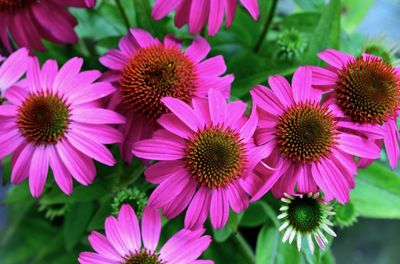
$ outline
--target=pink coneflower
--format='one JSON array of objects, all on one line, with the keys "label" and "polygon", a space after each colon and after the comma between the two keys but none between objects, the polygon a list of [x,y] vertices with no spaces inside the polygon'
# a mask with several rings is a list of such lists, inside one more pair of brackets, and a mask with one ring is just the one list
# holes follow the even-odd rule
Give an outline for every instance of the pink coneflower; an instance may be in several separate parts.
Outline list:
[{"label": "pink coneflower", "polygon": [[331,66],[327,68],[312,67],[313,73],[313,85],[326,91],[332,92],[328,100],[332,103],[336,104],[336,114],[345,120],[352,121],[356,125],[365,127],[372,132],[377,129],[383,128],[383,135],[374,135],[377,133],[370,133],[366,132],[369,137],[380,145],[383,138],[391,167],[393,168],[397,167],[400,154],[399,143],[399,132],[397,126],[397,118],[400,114],[400,68],[392,66],[386,63],[378,57],[364,53],[361,57],[355,58],[353,56],[334,50],[326,50],[317,55],[323,60]]},{"label": "pink coneflower", "polygon": [[[175,19],[175,25],[179,28],[186,24],[189,24],[189,32],[192,34],[198,34],[208,21],[208,34],[212,36],[217,33],[223,21],[225,13],[226,15],[226,28],[231,25],[234,18],[237,6],[237,0],[203,0],[199,1],[195,0],[157,0],[153,9],[152,14],[153,18],[157,20],[161,19],[174,10],[176,10]],[[257,19],[259,15],[258,0],[240,0],[241,4],[245,7],[253,18],[253,19]]]},{"label": "pink coneflower", "polygon": [[355,187],[353,178],[357,168],[354,157],[373,158],[379,157],[380,151],[378,147],[366,139],[363,130],[344,121],[337,117],[335,110],[325,103],[321,103],[322,96],[320,92],[311,88],[312,75],[309,67],[300,67],[293,76],[292,87],[282,76],[273,76],[268,79],[271,89],[261,86],[256,86],[251,92],[254,102],[257,107],[260,119],[258,128],[255,134],[256,144],[270,148],[272,153],[264,162],[277,170],[273,173],[265,175],[256,171],[256,175],[263,184],[261,188],[256,184],[253,186],[254,200],[259,198],[272,187],[273,194],[277,197],[282,197],[283,193],[295,194],[295,187],[297,183],[297,193],[317,193],[318,187],[325,193],[325,199],[329,201],[335,198],[342,203],[346,203],[349,199],[349,190]]},{"label": "pink coneflower", "polygon": [[8,36],[10,35],[18,46],[32,48],[39,50],[46,50],[40,39],[45,39],[57,43],[64,44],[77,42],[78,38],[73,28],[78,24],[76,20],[68,11],[68,7],[78,7],[85,8],[93,6],[96,2],[93,0],[72,0],[67,1],[53,0],[0,0],[0,39],[7,49],[12,50]]},{"label": "pink coneflower", "polygon": [[204,229],[199,229],[194,231],[183,229],[178,232],[173,236],[157,251],[161,229],[161,218],[158,211],[147,206],[144,211],[140,229],[139,222],[134,210],[130,206],[125,204],[121,208],[117,219],[110,215],[105,222],[105,236],[95,231],[94,230],[88,238],[91,245],[96,252],[82,252],[79,256],[79,264],[134,264],[138,263],[155,264],[199,263],[206,264],[211,264],[215,262],[208,260],[197,260],[200,256],[208,247],[211,242],[210,236],[203,236]]},{"label": "pink coneflower", "polygon": [[118,131],[106,124],[122,124],[125,118],[110,110],[100,108],[95,101],[112,93],[115,89],[109,82],[94,82],[101,74],[97,71],[90,71],[80,72],[83,61],[77,58],[71,59],[59,70],[55,61],[49,60],[40,68],[37,58],[32,58],[29,64],[25,83],[27,87],[21,88],[15,85],[6,91],[5,96],[8,103],[0,106],[0,115],[3,120],[0,129],[0,159],[12,152],[12,170],[11,181],[17,185],[29,176],[29,184],[32,195],[36,197],[41,195],[46,179],[49,167],[52,169],[56,183],[67,194],[72,193],[72,177],[82,184],[87,186],[94,180],[96,173],[93,159],[110,166],[114,165],[115,161],[111,153],[103,144],[108,144],[120,142],[122,137]]},{"label": "pink coneflower", "polygon": [[29,59],[28,54],[28,50],[22,48],[9,56],[8,59],[0,56],[0,63],[3,62],[0,66],[0,97],[3,97],[6,90],[17,82],[22,76],[26,72],[27,66]]},{"label": "pink coneflower", "polygon": [[172,113],[163,115],[157,122],[164,128],[155,132],[152,139],[147,139],[137,142],[132,150],[137,157],[160,161],[146,169],[145,174],[146,180],[154,184],[159,184],[150,197],[149,202],[150,206],[163,209],[163,214],[169,218],[175,217],[188,207],[185,220],[185,226],[189,228],[196,228],[202,225],[209,213],[213,227],[222,228],[227,222],[230,208],[238,213],[247,208],[249,201],[245,188],[250,177],[247,177],[253,169],[261,160],[263,148],[255,148],[252,137],[257,124],[257,116],[254,110],[249,118],[245,116],[246,104],[240,101],[227,103],[220,92],[210,89],[208,95],[208,99],[193,98],[193,108],[182,101],[171,97],[166,97],[161,100]]},{"label": "pink coneflower", "polygon": [[230,86],[233,80],[233,75],[219,77],[227,70],[222,56],[218,56],[208,59],[204,59],[211,49],[205,38],[198,38],[184,51],[179,43],[171,36],[167,36],[163,43],[146,32],[139,29],[132,29],[128,35],[122,38],[119,44],[119,50],[112,50],[100,58],[100,62],[112,70],[105,75],[107,80],[113,81],[119,91],[112,96],[110,108],[116,108],[127,117],[127,123],[119,128],[124,136],[124,141],[120,148],[124,161],[130,162],[132,158],[132,145],[138,140],[151,137],[152,133],[157,127],[156,121],[160,116],[168,111],[160,99],[167,96],[189,102],[196,97],[205,97],[209,87],[213,87],[223,93],[224,97],[228,98],[230,94]]}]

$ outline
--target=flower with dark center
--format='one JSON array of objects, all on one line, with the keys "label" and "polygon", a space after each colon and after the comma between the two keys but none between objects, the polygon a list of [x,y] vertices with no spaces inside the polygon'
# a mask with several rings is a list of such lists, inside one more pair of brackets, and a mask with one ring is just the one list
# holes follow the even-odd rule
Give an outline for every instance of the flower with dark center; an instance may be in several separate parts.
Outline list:
[{"label": "flower with dark center", "polygon": [[[227,222],[229,215],[230,207],[237,214],[249,206],[249,195],[256,187],[253,171],[269,149],[254,147],[253,134],[257,125],[257,115],[254,108],[249,117],[245,115],[246,105],[242,101],[227,103],[223,95],[218,91],[210,88],[207,99],[194,99],[191,107],[183,101],[169,97],[163,98],[162,101],[171,112],[160,117],[158,121],[162,128],[154,133],[152,138],[139,141],[133,145],[133,151],[136,156],[150,160],[157,160],[158,162],[148,167],[144,173],[147,181],[158,185],[149,198],[149,206],[156,208],[162,208],[164,216],[172,219],[178,215],[187,207],[185,219],[185,227],[195,230],[203,225],[209,215],[213,227],[218,229],[223,227]],[[251,185],[255,187],[246,188]]]},{"label": "flower with dark center", "polygon": [[13,50],[11,42],[20,47],[25,47],[42,51],[47,49],[42,43],[42,39],[61,44],[74,43],[79,39],[73,29],[77,25],[77,21],[69,12],[68,7],[79,7],[86,8],[95,6],[95,0],[77,0],[71,1],[49,0],[0,0],[0,16],[2,19],[0,25],[0,32],[4,33],[4,37],[0,38],[0,40],[5,48],[11,52]]},{"label": "flower with dark center", "polygon": [[122,136],[118,131],[108,125],[124,123],[124,118],[111,110],[101,108],[96,102],[100,99],[114,92],[115,88],[109,82],[94,82],[101,74],[97,71],[80,72],[83,59],[75,58],[70,60],[58,70],[58,64],[53,60],[48,60],[41,68],[37,58],[33,57],[27,60],[28,68],[25,81],[21,81],[23,87],[15,85],[9,88],[5,93],[7,103],[0,105],[0,136],[0,159],[12,153],[11,183],[18,184],[29,177],[29,187],[33,196],[38,197],[42,194],[50,168],[57,184],[65,194],[71,194],[73,187],[73,178],[83,185],[89,185],[97,175],[93,159],[112,167],[115,163],[112,153],[103,145],[121,142]]},{"label": "flower with dark center", "polygon": [[332,236],[336,237],[335,232],[330,228],[334,224],[327,218],[335,214],[332,210],[331,206],[326,205],[323,201],[319,199],[319,193],[314,194],[310,193],[309,194],[292,196],[285,194],[285,197],[281,199],[284,204],[279,210],[283,212],[278,216],[278,219],[284,219],[284,222],[279,229],[279,231],[286,230],[282,240],[284,242],[289,241],[291,244],[296,236],[297,246],[299,252],[302,246],[302,237],[304,236],[307,238],[309,247],[312,253],[314,252],[314,244],[312,240],[314,238],[321,249],[325,249],[325,245],[329,242],[322,232],[323,230]]},{"label": "flower with dark center", "polygon": [[152,253],[148,250],[144,249],[146,250],[141,250],[138,252],[137,252],[126,258],[125,262],[122,263],[124,264],[162,264],[166,263],[159,260],[157,255],[153,253]]},{"label": "flower with dark center", "polygon": [[[203,262],[197,259],[208,247],[211,242],[211,237],[207,235],[203,236],[205,229],[198,229],[194,231],[182,229],[175,234],[161,246],[160,250],[156,250],[159,243],[160,234],[162,225],[160,212],[150,207],[144,209],[140,227],[139,220],[134,211],[130,205],[125,204],[121,208],[117,218],[113,216],[106,217],[105,226],[105,236],[95,231],[92,232],[88,238],[90,244],[96,252],[84,252],[80,253],[78,260],[80,264],[107,263],[134,264],[161,264],[192,263]],[[209,261],[204,260],[205,263]]]},{"label": "flower with dark center", "polygon": [[[400,111],[400,68],[389,65],[388,62],[383,60],[379,57],[364,53],[360,57],[356,58],[351,55],[335,50],[325,50],[317,55],[323,60],[330,65],[326,68],[316,67],[312,67],[312,74],[313,78],[312,85],[320,91],[326,92],[325,104],[330,105],[330,107],[341,120],[342,124],[346,123],[347,129],[363,133],[365,138],[371,141],[379,147],[384,143],[390,164],[392,168],[396,168],[400,158],[399,135],[399,131],[397,125],[397,121]],[[362,163],[365,160],[360,159]]]},{"label": "flower with dark center", "polygon": [[199,131],[194,137],[188,141],[187,147],[186,162],[189,169],[196,180],[199,186],[206,186],[212,189],[226,187],[240,176],[246,163],[246,158],[245,147],[240,138],[240,135],[231,129],[225,129],[218,127],[214,128],[206,128],[202,131]]},{"label": "flower with dark center", "polygon": [[63,138],[64,134],[68,128],[70,112],[69,108],[64,99],[62,99],[59,95],[42,91],[37,94],[33,94],[28,97],[19,108],[17,116],[17,123],[22,135],[30,142],[40,145],[41,144],[48,145],[46,144],[56,143]]},{"label": "flower with dark center", "polygon": [[122,76],[119,84],[124,103],[131,107],[133,111],[150,119],[156,119],[162,114],[168,111],[161,102],[162,98],[168,96],[180,99],[189,103],[196,88],[196,75],[194,71],[194,64],[178,47],[159,44],[143,48],[136,52],[122,71]]},{"label": "flower with dark center", "polygon": [[342,70],[338,72],[338,77],[337,86],[335,90],[336,99],[338,104],[346,115],[350,116],[354,122],[362,123],[381,124],[396,115],[396,111],[400,105],[400,78],[394,68],[384,62],[380,58],[364,57],[359,57],[354,60],[349,62]]},{"label": "flower with dark center", "polygon": [[134,143],[139,140],[151,137],[155,129],[159,128],[157,121],[161,115],[170,112],[160,100],[165,97],[173,97],[190,104],[194,98],[205,98],[210,87],[217,89],[228,99],[230,92],[230,87],[233,80],[233,75],[222,76],[226,70],[226,66],[222,56],[218,56],[207,59],[205,58],[210,50],[210,46],[205,39],[198,36],[185,50],[179,42],[170,35],[166,36],[162,43],[145,31],[138,29],[133,29],[121,39],[119,45],[120,49],[110,51],[100,58],[100,62],[111,70],[107,73],[107,77],[119,91],[111,98],[109,107],[114,108],[126,116],[127,123],[119,127],[125,138],[120,148],[123,160],[129,164],[133,156],[131,149]]},{"label": "flower with dark center", "polygon": [[318,103],[313,103],[307,102],[294,105],[285,111],[284,114],[279,117],[279,121],[276,128],[276,136],[282,155],[294,161],[298,161],[304,163],[311,161],[317,162],[321,157],[327,157],[331,152],[331,148],[335,146],[335,135],[336,123],[332,114],[327,107],[322,106]]},{"label": "flower with dark center", "polygon": [[251,94],[260,117],[259,124],[254,136],[256,144],[265,148],[270,151],[263,161],[269,167],[276,168],[274,173],[260,173],[256,170],[256,174],[262,183],[253,196],[253,200],[259,199],[271,189],[275,197],[281,198],[284,193],[294,194],[296,187],[298,192],[303,193],[316,192],[321,189],[328,201],[336,198],[341,204],[348,202],[350,189],[354,188],[354,182],[353,178],[357,167],[354,156],[376,158],[380,155],[380,148],[365,138],[364,134],[356,134],[351,132],[356,128],[339,118],[334,110],[322,100],[322,92],[311,87],[312,77],[311,67],[306,66],[298,69],[294,74],[291,85],[281,76],[273,76],[268,79],[271,89],[258,85],[252,89]]}]

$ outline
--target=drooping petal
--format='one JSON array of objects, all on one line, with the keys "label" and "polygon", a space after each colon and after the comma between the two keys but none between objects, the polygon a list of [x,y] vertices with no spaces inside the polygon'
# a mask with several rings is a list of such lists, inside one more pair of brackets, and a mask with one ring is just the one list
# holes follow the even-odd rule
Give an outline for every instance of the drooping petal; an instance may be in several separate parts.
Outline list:
[{"label": "drooping petal", "polygon": [[161,218],[159,210],[154,209],[148,206],[144,209],[141,226],[142,230],[142,235],[144,247],[149,250],[153,253],[155,250],[158,244],[159,239],[161,230]]},{"label": "drooping petal", "polygon": [[210,217],[212,225],[214,228],[219,229],[223,227],[226,223],[228,219],[229,215],[229,201],[225,190],[221,188],[217,188],[219,189],[214,190],[212,194],[211,202],[210,207]]}]

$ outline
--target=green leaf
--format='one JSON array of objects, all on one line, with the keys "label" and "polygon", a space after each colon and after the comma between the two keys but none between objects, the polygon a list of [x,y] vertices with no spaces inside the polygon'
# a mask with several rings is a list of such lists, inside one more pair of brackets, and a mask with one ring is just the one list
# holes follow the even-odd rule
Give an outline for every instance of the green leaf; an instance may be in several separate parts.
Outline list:
[{"label": "green leaf", "polygon": [[281,22],[283,26],[289,29],[294,28],[302,32],[308,32],[306,33],[314,32],[315,29],[321,17],[321,14],[316,12],[305,12],[303,13],[299,13],[284,17]]},{"label": "green leaf", "polygon": [[317,26],[314,33],[312,42],[310,44],[309,49],[304,58],[303,64],[309,64],[314,65],[320,63],[317,57],[317,53],[325,49],[329,48],[338,49],[340,45],[340,0],[331,0],[324,10]]},{"label": "green leaf", "polygon": [[356,188],[351,193],[351,199],[360,215],[366,217],[377,218],[400,219],[400,177],[384,166],[376,162],[366,168],[359,170],[359,176],[356,177]]},{"label": "green leaf", "polygon": [[71,250],[81,239],[92,214],[93,210],[93,203],[78,203],[71,206],[70,210],[66,213],[64,225],[63,230],[64,235],[64,239],[67,250]]},{"label": "green leaf", "polygon": [[256,264],[266,264],[264,263],[273,264],[298,263],[300,262],[301,256],[296,247],[295,244],[283,243],[281,241],[281,236],[277,228],[273,226],[264,225],[259,234],[257,239],[256,254]]}]

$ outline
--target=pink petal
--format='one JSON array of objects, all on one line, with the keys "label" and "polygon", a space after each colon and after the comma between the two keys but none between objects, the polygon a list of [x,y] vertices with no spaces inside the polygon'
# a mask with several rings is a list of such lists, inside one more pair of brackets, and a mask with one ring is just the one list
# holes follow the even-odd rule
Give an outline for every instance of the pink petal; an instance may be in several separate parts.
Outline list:
[{"label": "pink petal", "polygon": [[19,135],[19,131],[15,130],[17,129],[12,129],[1,135],[0,136],[0,160],[14,151],[24,142],[24,138]]},{"label": "pink petal", "polygon": [[123,70],[124,67],[128,64],[129,60],[126,56],[119,51],[117,50],[111,50],[102,56],[101,56],[99,60],[101,64],[110,69],[118,71]]},{"label": "pink petal", "polygon": [[170,202],[170,203],[163,207],[163,215],[169,219],[172,219],[178,216],[187,207],[196,191],[197,187],[197,183],[193,180],[188,182],[188,183],[183,189],[179,196],[180,199],[176,199]]},{"label": "pink petal", "polygon": [[160,42],[149,33],[141,29],[135,28],[136,29],[131,29],[130,32],[139,46],[143,48],[147,47],[151,45],[159,44]]},{"label": "pink petal", "polygon": [[284,107],[280,102],[279,100],[271,90],[264,86],[260,85],[256,85],[250,92],[251,96],[253,100],[253,104],[258,107],[275,116],[279,115],[283,112],[284,108]]},{"label": "pink petal", "polygon": [[193,110],[191,107],[182,101],[178,99],[170,97],[165,97],[161,100],[169,110],[173,113],[183,122],[194,131],[197,131],[199,127],[199,123],[198,119]]},{"label": "pink petal", "polygon": [[173,174],[180,170],[184,170],[186,167],[186,163],[183,161],[179,160],[176,160],[172,161],[160,161],[152,165],[145,170],[144,174],[147,181],[153,184],[159,184],[161,183]]},{"label": "pink petal", "polygon": [[[13,163],[11,173],[11,182],[15,184],[19,184],[29,176],[29,166],[28,166],[31,161],[32,155],[33,155],[34,147],[32,144],[27,144],[24,146],[22,146],[23,149],[15,159],[15,163]],[[13,160],[16,155],[16,152],[13,156]]]},{"label": "pink petal", "polygon": [[87,108],[82,107],[71,110],[71,114],[72,115],[71,119],[78,122],[89,124],[122,124],[125,122],[125,118],[121,115],[113,111],[107,109],[97,108],[93,108],[95,107]]},{"label": "pink petal", "polygon": [[187,210],[185,218],[185,227],[193,230],[197,229],[202,226],[207,218],[210,208],[211,198],[212,194],[210,190],[202,186],[196,193],[193,198]]},{"label": "pink petal", "polygon": [[135,212],[129,204],[123,204],[119,212],[118,217],[119,224],[118,229],[122,239],[123,239],[124,243],[131,252],[137,250],[141,249],[141,236],[138,219]]},{"label": "pink petal", "polygon": [[229,215],[229,203],[227,195],[225,190],[220,188],[214,190],[212,194],[210,209],[210,215],[211,223],[214,228],[219,229],[226,225]]},{"label": "pink petal", "polygon": [[226,65],[223,56],[219,55],[205,60],[198,64],[197,74],[199,75],[212,76],[219,76],[225,73],[226,69]]},{"label": "pink petal", "polygon": [[210,13],[208,21],[208,32],[210,36],[214,36],[218,31],[222,23],[224,16],[225,0],[215,0],[210,2]]},{"label": "pink petal", "polygon": [[33,197],[38,197],[42,194],[43,190],[46,180],[48,172],[49,166],[49,157],[45,146],[37,146],[34,151],[32,157],[29,173],[29,185],[31,193]]},{"label": "pink petal", "polygon": [[336,72],[323,68],[315,66],[309,66],[312,72],[312,79],[313,77],[312,84],[314,85],[325,86],[329,86],[336,85],[336,81],[338,80],[338,76]]},{"label": "pink petal", "polygon": [[220,92],[213,89],[209,89],[208,95],[209,105],[210,116],[212,121],[214,125],[221,125],[224,123],[226,115],[226,101],[225,99]]},{"label": "pink petal", "polygon": [[73,187],[72,176],[68,169],[65,166],[59,155],[55,149],[55,147],[50,145],[47,148],[49,159],[50,166],[53,172],[54,177],[57,184],[60,188],[65,194],[70,195],[72,192]]},{"label": "pink petal", "polygon": [[240,130],[240,134],[242,139],[246,142],[253,137],[254,132],[255,132],[258,122],[258,117],[256,109],[256,107],[253,107],[252,110],[250,117]]},{"label": "pink petal", "polygon": [[279,75],[276,75],[269,77],[268,82],[271,88],[275,95],[279,100],[282,104],[282,105],[286,107],[290,107],[293,103],[294,102],[292,89],[288,81],[283,77]]},{"label": "pink petal", "polygon": [[54,81],[53,90],[53,91],[57,91],[61,92],[63,91],[67,91],[71,89],[71,84],[76,77],[80,71],[83,64],[83,59],[79,58],[72,58],[63,65],[57,75]]},{"label": "pink petal", "polygon": [[104,256],[93,252],[83,252],[79,254],[78,260],[80,264],[119,264],[122,262],[118,261],[115,261]]},{"label": "pink petal", "polygon": [[347,63],[355,59],[354,58],[354,57],[348,54],[335,50],[331,49],[328,49],[323,51],[318,54],[318,57],[330,65],[338,69],[342,69],[343,67],[347,65]]},{"label": "pink petal", "polygon": [[320,102],[321,98],[321,94],[319,93],[311,87],[312,81],[312,72],[309,67],[305,66],[302,66],[295,72],[293,77],[292,84],[293,97],[295,101],[295,102],[299,103],[302,102],[311,101]]},{"label": "pink petal", "polygon": [[185,54],[186,55],[195,63],[197,63],[204,59],[210,51],[211,48],[209,44],[205,39],[201,37],[197,37],[190,46],[186,49]]},{"label": "pink petal", "polygon": [[384,141],[390,165],[392,169],[396,168],[398,163],[400,154],[399,143],[400,136],[399,133],[395,119],[390,119],[383,125],[385,132]]},{"label": "pink petal", "polygon": [[159,210],[154,209],[148,206],[144,209],[143,215],[142,222],[141,228],[142,226],[142,235],[144,247],[149,250],[153,253],[155,250],[158,244],[159,239],[161,230],[161,218]]},{"label": "pink petal", "polygon": [[[127,231],[128,230],[122,229],[121,230],[118,222],[115,218],[114,216],[110,216],[106,218],[105,225],[105,230],[107,239],[111,244],[115,250],[119,253],[120,256],[125,256],[129,254],[130,250],[134,250],[133,248],[129,248],[128,243],[124,238]],[[128,226],[127,226],[127,228],[133,228]]]},{"label": "pink petal", "polygon": [[182,121],[175,115],[171,113],[162,115],[157,121],[160,125],[170,132],[176,135],[185,139],[191,138],[192,137],[194,133],[192,129],[191,129]]},{"label": "pink petal", "polygon": [[240,0],[240,1],[245,7],[249,12],[253,18],[254,19],[258,19],[259,13],[258,1],[256,0]]},{"label": "pink petal", "polygon": [[228,198],[230,206],[234,212],[239,213],[244,210],[249,206],[249,199],[246,193],[242,188],[237,182],[235,182],[230,185],[229,184],[227,195],[228,193]]},{"label": "pink petal", "polygon": [[93,249],[100,255],[105,257],[111,260],[118,262],[122,259],[118,252],[115,251],[115,250],[105,236],[95,231],[94,231],[89,235],[88,239]]},{"label": "pink petal", "polygon": [[16,82],[25,72],[29,61],[28,52],[27,48],[22,48],[11,54],[5,61],[4,61],[0,67],[0,89],[3,91],[10,86]]},{"label": "pink petal", "polygon": [[209,14],[209,5],[210,5],[209,1],[205,0],[192,0],[189,19],[189,32],[192,34],[197,34],[202,29],[206,22],[208,14]]},{"label": "pink petal", "polygon": [[370,141],[368,140],[355,135],[349,134],[341,133],[337,141],[339,143],[337,147],[343,151],[352,155],[360,157],[372,159],[376,159],[380,157],[380,148],[378,147]]},{"label": "pink petal", "polygon": [[152,11],[152,15],[153,19],[158,20],[162,19],[164,17],[169,13],[175,9],[175,8],[181,4],[182,0],[177,0],[173,1],[167,0],[157,0],[154,6]]},{"label": "pink petal", "polygon": [[179,159],[184,158],[186,154],[184,149],[184,145],[180,142],[176,142],[168,140],[162,139],[146,139],[135,143],[132,150],[135,156],[146,159],[153,160],[175,160]]},{"label": "pink petal", "polygon": [[25,89],[18,86],[13,86],[8,89],[7,90],[4,95],[7,100],[8,101],[13,104],[17,106],[20,106],[26,99],[28,95],[28,91]]},{"label": "pink petal", "polygon": [[40,74],[43,87],[51,91],[53,90],[53,86],[58,70],[58,66],[56,61],[54,60],[47,60],[43,65],[42,69]]},{"label": "pink petal", "polygon": [[315,193],[319,190],[317,186],[312,175],[311,168],[311,166],[307,165],[299,165],[297,169],[298,169],[298,192],[306,194],[307,193]]}]

